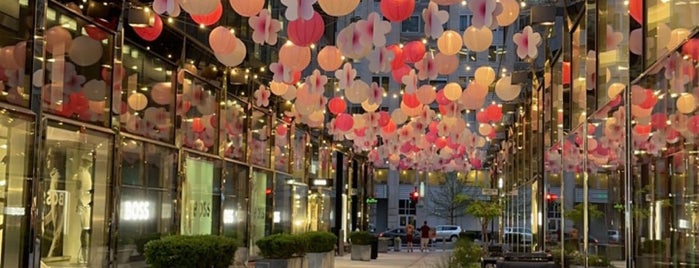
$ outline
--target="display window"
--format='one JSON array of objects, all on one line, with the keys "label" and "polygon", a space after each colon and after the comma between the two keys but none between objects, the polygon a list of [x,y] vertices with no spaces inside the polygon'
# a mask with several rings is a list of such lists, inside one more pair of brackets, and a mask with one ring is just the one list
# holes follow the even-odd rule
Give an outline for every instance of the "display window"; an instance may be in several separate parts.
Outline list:
[{"label": "display window", "polygon": [[1,110],[0,115],[0,211],[4,212],[0,216],[0,267],[27,267],[25,255],[26,253],[27,219],[29,215],[27,197],[31,190],[27,184],[27,178],[31,178],[32,151],[34,138],[34,118]]},{"label": "display window", "polygon": [[146,50],[129,41],[123,48],[123,66],[119,72],[124,72],[123,78],[119,86],[122,90],[120,96],[118,91],[114,91],[115,110],[120,116],[120,121],[122,129],[130,133],[169,143],[175,138],[173,134],[175,110],[175,95],[176,89],[172,87],[179,84],[173,82],[176,66],[151,54]]},{"label": "display window", "polygon": [[221,211],[221,166],[220,161],[191,154],[187,154],[183,159],[183,168],[185,177],[181,185],[181,203],[180,228],[180,234],[187,235],[208,235],[212,234],[216,235],[220,233]]},{"label": "display window", "polygon": [[173,149],[127,138],[123,138],[121,142],[121,184],[119,200],[119,210],[116,260],[118,264],[133,264],[144,261],[144,245],[149,241],[163,236],[177,233],[175,218],[177,175],[177,152]]},{"label": "display window", "polygon": [[683,0],[648,0],[644,1],[631,1],[633,4],[628,7],[632,25],[639,24],[643,26],[635,33],[632,31],[630,35],[630,39],[631,44],[642,44],[643,47],[630,47],[630,51],[635,54],[641,54],[645,49],[645,67],[648,68],[667,53],[676,49],[678,45],[681,45],[688,36],[693,33],[699,23],[699,2]]},{"label": "display window", "polygon": [[178,132],[181,136],[180,140],[183,146],[188,148],[207,153],[213,154],[217,152],[219,119],[218,120],[219,98],[219,89],[213,86],[188,72],[184,72],[182,81],[178,79],[178,83],[182,83],[180,92],[177,97],[177,115],[181,117],[182,123]]},{"label": "display window", "polygon": [[250,208],[249,231],[251,250],[251,256],[260,256],[259,248],[256,247],[256,241],[264,237],[272,234],[274,219],[279,219],[281,215],[273,210],[274,194],[274,184],[272,172],[262,170],[258,169],[254,169],[251,177],[250,190]]},{"label": "display window", "polygon": [[223,152],[224,157],[238,160],[245,161],[247,141],[247,136],[246,113],[245,106],[248,105],[229,94],[222,108],[221,125],[219,132],[221,143],[220,148]]},{"label": "display window", "polygon": [[277,121],[275,128],[274,156],[275,165],[275,170],[283,172],[289,172],[290,162],[291,157],[289,151],[290,136],[289,125],[285,122],[281,121]]},{"label": "display window", "polygon": [[249,194],[248,196],[249,174],[249,167],[231,162],[226,162],[223,177],[223,185],[224,189],[223,196],[223,210],[222,214],[223,231],[223,235],[237,238],[244,242],[248,241],[247,232],[248,215],[247,217]]},{"label": "display window", "polygon": [[112,79],[120,79],[120,72],[113,72],[114,60],[114,37],[111,33],[100,26],[85,20],[60,6],[50,5],[46,13],[46,41],[45,45],[46,67],[43,75],[44,81],[42,86],[41,79],[33,79],[34,86],[42,87],[42,96],[44,111],[65,117],[108,127],[110,123],[110,114],[112,91]]},{"label": "display window", "polygon": [[28,2],[16,1],[7,1],[0,6],[0,19],[3,27],[0,27],[0,48],[5,56],[0,58],[0,96],[0,101],[6,102],[25,107],[29,107],[29,91],[32,87],[29,83],[30,69],[27,63],[27,51],[32,51],[28,49],[28,42],[32,36],[32,17],[33,9],[30,8]]},{"label": "display window", "polygon": [[110,206],[112,182],[111,178],[113,138],[108,135],[89,130],[85,128],[49,121],[46,130],[46,139],[43,150],[45,162],[42,166],[40,188],[41,260],[42,267],[101,267],[107,265],[108,231],[111,212]]},{"label": "display window", "polygon": [[307,170],[306,167],[307,155],[308,149],[309,137],[306,132],[299,130],[292,124],[291,130],[294,135],[292,138],[291,143],[292,162],[291,163],[291,172],[295,178],[305,178]]},{"label": "display window", "polygon": [[252,115],[252,123],[251,121],[252,128],[251,143],[250,162],[254,165],[260,166],[265,168],[269,168],[271,163],[271,122],[270,115],[258,110],[253,110]]}]

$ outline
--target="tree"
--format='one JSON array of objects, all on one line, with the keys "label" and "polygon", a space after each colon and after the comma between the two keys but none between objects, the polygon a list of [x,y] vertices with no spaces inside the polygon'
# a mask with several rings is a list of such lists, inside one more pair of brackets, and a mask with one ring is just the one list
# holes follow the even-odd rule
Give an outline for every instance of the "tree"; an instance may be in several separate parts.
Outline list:
[{"label": "tree", "polygon": [[495,218],[500,216],[502,212],[502,208],[500,204],[496,201],[485,201],[475,200],[470,203],[466,208],[465,212],[470,215],[474,216],[480,220],[482,234],[484,246],[488,244],[488,226],[491,221]]},{"label": "tree", "polygon": [[[573,209],[565,212],[565,217],[570,220],[577,224],[583,224],[584,216],[584,203],[580,203],[575,205]],[[588,204],[588,219],[594,219],[599,218],[603,216],[603,213],[598,209],[596,205]]]},{"label": "tree", "polygon": [[445,175],[445,183],[438,187],[434,187],[430,188],[430,207],[429,212],[430,214],[445,220],[452,225],[456,224],[456,219],[466,215],[465,208],[471,201],[467,198],[462,198],[465,196],[470,195],[469,191],[476,191],[477,187],[469,187],[460,180],[457,177],[455,173],[452,172]]}]

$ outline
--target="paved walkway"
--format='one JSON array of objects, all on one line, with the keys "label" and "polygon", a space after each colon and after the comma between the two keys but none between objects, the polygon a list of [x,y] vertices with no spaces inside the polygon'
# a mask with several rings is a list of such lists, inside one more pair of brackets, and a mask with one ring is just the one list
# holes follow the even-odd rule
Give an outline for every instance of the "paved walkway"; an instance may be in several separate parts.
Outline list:
[{"label": "paved walkway", "polygon": [[442,258],[446,258],[451,255],[451,251],[440,251],[426,252],[422,253],[418,251],[414,252],[397,252],[379,253],[378,258],[369,262],[363,261],[351,261],[350,254],[346,254],[343,256],[337,256],[335,259],[335,268],[368,268],[372,267],[391,268],[438,268],[437,264],[439,263]]}]

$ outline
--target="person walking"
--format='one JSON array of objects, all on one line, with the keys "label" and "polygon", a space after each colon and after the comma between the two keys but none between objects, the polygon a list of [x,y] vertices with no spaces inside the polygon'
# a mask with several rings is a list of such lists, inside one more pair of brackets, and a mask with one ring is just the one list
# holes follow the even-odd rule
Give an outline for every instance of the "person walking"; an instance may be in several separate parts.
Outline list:
[{"label": "person walking", "polygon": [[421,237],[421,243],[420,248],[421,252],[428,249],[427,247],[429,242],[430,232],[431,228],[427,225],[427,221],[424,221],[424,224],[420,227]]},{"label": "person walking", "polygon": [[407,245],[407,251],[409,252],[413,252],[413,244],[414,228],[412,224],[408,223],[406,227],[405,226]]}]

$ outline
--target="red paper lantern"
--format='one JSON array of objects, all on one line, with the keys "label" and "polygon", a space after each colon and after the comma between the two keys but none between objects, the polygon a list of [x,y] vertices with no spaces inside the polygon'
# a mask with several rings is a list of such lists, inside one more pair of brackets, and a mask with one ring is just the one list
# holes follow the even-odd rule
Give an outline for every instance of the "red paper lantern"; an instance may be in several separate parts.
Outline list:
[{"label": "red paper lantern", "polygon": [[417,94],[411,93],[413,94],[405,93],[404,92],[402,99],[403,102],[407,107],[412,108],[416,108],[421,104],[418,99],[416,95]]},{"label": "red paper lantern", "polygon": [[683,54],[690,56],[693,60],[698,61],[699,61],[699,39],[693,38],[694,39],[690,39],[682,46],[682,50]]},{"label": "red paper lantern", "polygon": [[339,130],[346,132],[352,129],[354,124],[354,121],[352,116],[343,112],[336,117],[335,122],[335,127]]},{"label": "red paper lantern", "polygon": [[325,30],[324,22],[321,16],[316,12],[314,12],[313,17],[309,20],[298,19],[294,21],[289,22],[287,31],[289,40],[297,46],[301,46],[303,47],[308,46],[318,41],[322,36]]},{"label": "red paper lantern", "polygon": [[501,109],[501,108],[494,104],[490,104],[485,110],[485,114],[486,113],[488,119],[494,122],[500,121],[502,119],[503,115]]},{"label": "red paper lantern", "polygon": [[202,24],[206,26],[212,25],[219,21],[222,15],[223,11],[223,7],[221,3],[219,2],[217,7],[211,12],[207,14],[200,15],[196,15],[190,14],[192,20],[198,24]]},{"label": "red paper lantern", "polygon": [[656,129],[662,130],[667,128],[667,115],[664,113],[656,113],[651,116],[651,126]]},{"label": "red paper lantern", "polygon": [[487,123],[489,122],[489,118],[487,114],[484,112],[480,112],[480,111],[476,113],[476,118],[477,122],[482,123]]},{"label": "red paper lantern", "polygon": [[654,94],[652,90],[645,90],[646,97],[645,99],[639,106],[644,109],[651,109],[656,104],[658,99],[657,98]]},{"label": "red paper lantern", "polygon": [[365,137],[366,133],[366,131],[367,127],[363,127],[365,128],[357,129],[354,130],[355,136],[360,137]]},{"label": "red paper lantern", "polygon": [[403,60],[407,63],[414,63],[418,62],[423,59],[426,51],[424,44],[420,41],[411,41],[406,44],[403,49]]},{"label": "red paper lantern", "polygon": [[152,27],[140,27],[132,28],[138,36],[147,41],[153,41],[157,39],[162,32],[163,28],[163,24],[162,20],[159,15],[154,15],[154,23]]},{"label": "red paper lantern", "polygon": [[387,125],[381,128],[381,129],[384,135],[386,135],[391,134],[395,132],[397,127],[393,120],[392,119],[386,124]]},{"label": "red paper lantern", "polygon": [[410,70],[412,70],[408,65],[404,64],[400,67],[392,70],[392,77],[396,83],[402,84],[402,77],[410,73]]},{"label": "red paper lantern", "polygon": [[445,95],[443,90],[438,90],[436,94],[436,100],[439,105],[446,105],[450,103],[451,101],[447,99]]},{"label": "red paper lantern", "polygon": [[643,0],[631,0],[628,5],[630,15],[635,21],[639,23],[643,23]]},{"label": "red paper lantern", "polygon": [[634,131],[636,134],[643,135],[647,135],[651,132],[652,128],[651,125],[646,125],[636,124],[634,127]]},{"label": "red paper lantern", "polygon": [[436,147],[440,149],[444,148],[447,144],[447,143],[446,139],[442,137],[438,137],[434,142]]},{"label": "red paper lantern", "polygon": [[88,109],[89,111],[89,100],[84,96],[85,95],[81,92],[77,93],[71,93],[69,96],[69,105],[71,110],[75,113],[80,114],[84,114]]},{"label": "red paper lantern", "polygon": [[378,126],[381,127],[387,126],[390,121],[391,120],[390,115],[387,111],[380,111],[379,114]]},{"label": "red paper lantern", "polygon": [[331,113],[335,115],[345,112],[347,106],[345,101],[341,98],[340,97],[336,97],[331,99],[328,103],[328,108]]},{"label": "red paper lantern", "polygon": [[191,127],[192,131],[197,132],[195,133],[200,133],[204,131],[205,127],[200,117],[197,117],[192,119],[192,125]]},{"label": "red paper lantern", "polygon": [[482,161],[479,159],[475,158],[471,158],[470,161],[471,164],[473,169],[480,169],[482,166]]},{"label": "red paper lantern", "polygon": [[571,66],[570,62],[566,62],[564,61],[562,65],[562,76],[563,84],[566,85],[570,84],[571,82]]},{"label": "red paper lantern", "polygon": [[90,38],[91,38],[98,41],[101,41],[108,38],[109,35],[104,31],[97,26],[92,24],[88,25],[87,25],[83,28]]},{"label": "red paper lantern", "polygon": [[403,50],[399,45],[393,44],[389,46],[388,45],[387,49],[392,52],[393,52],[394,56],[393,60],[391,62],[391,69],[393,70],[398,69],[404,66],[403,55]]},{"label": "red paper lantern", "polygon": [[436,121],[432,121],[432,123],[431,121],[428,127],[430,133],[438,133],[438,124],[440,124]]},{"label": "red paper lantern", "polygon": [[276,128],[276,135],[281,136],[286,136],[287,132],[288,132],[288,128],[287,128],[286,124],[278,124]]},{"label": "red paper lantern", "polygon": [[393,22],[399,22],[404,20],[410,17],[414,11],[415,5],[415,0],[381,0],[380,4],[380,8],[382,13],[384,17]]},{"label": "red paper lantern", "polygon": [[427,133],[429,134],[425,135],[425,140],[430,143],[435,143],[435,141],[436,141],[438,137],[436,133]]}]

